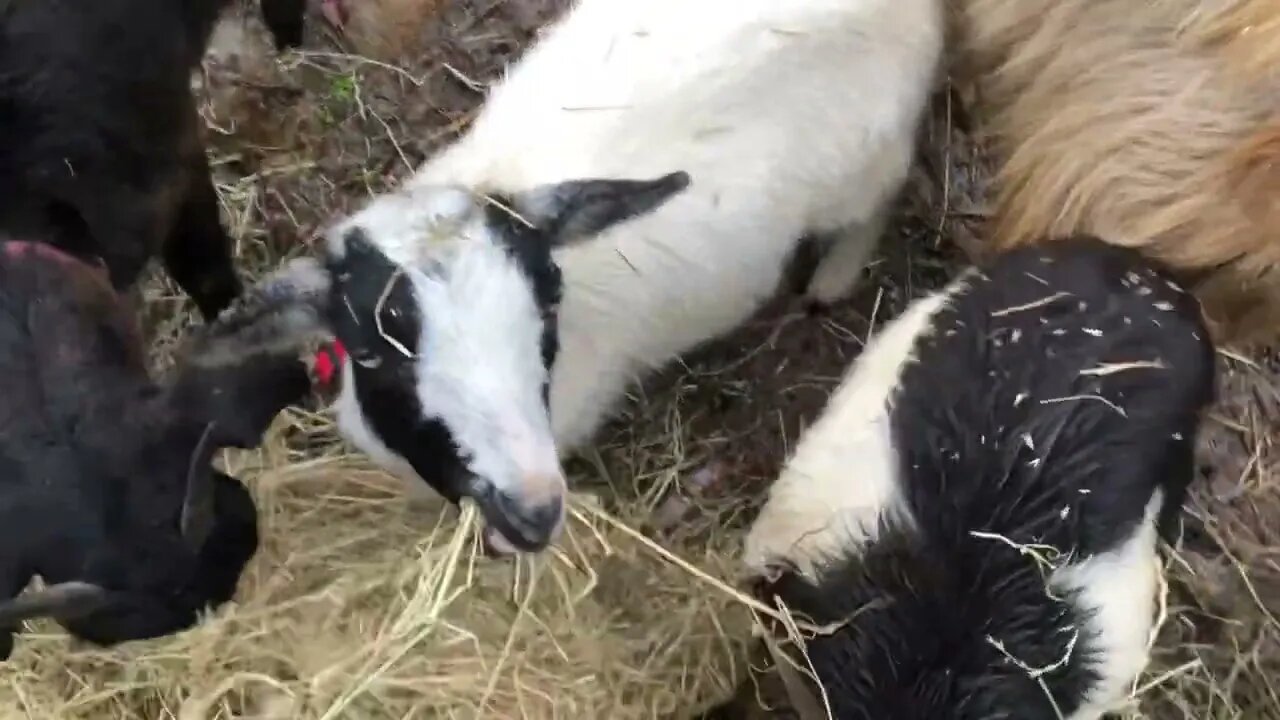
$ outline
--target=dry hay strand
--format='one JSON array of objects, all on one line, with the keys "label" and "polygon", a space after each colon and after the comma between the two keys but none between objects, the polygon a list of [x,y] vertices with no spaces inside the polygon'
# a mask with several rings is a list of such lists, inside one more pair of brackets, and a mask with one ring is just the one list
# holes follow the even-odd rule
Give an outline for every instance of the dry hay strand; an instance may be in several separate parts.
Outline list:
[{"label": "dry hay strand", "polygon": [[[263,452],[234,454],[229,464],[250,486],[259,504],[264,543],[242,581],[237,600],[188,632],[104,650],[77,644],[44,620],[27,627],[10,662],[0,667],[0,718],[257,718],[560,717],[657,717],[712,699],[731,687],[737,655],[751,617],[736,597],[709,584],[637,539],[629,507],[610,520],[589,497],[577,496],[566,536],[549,555],[503,562],[480,556],[474,508],[456,510],[433,503],[403,503],[395,481],[334,449],[308,459],[287,449],[284,437],[322,419],[295,415],[281,422]],[[712,575],[723,575],[738,539],[727,533],[695,546],[673,548]]]}]

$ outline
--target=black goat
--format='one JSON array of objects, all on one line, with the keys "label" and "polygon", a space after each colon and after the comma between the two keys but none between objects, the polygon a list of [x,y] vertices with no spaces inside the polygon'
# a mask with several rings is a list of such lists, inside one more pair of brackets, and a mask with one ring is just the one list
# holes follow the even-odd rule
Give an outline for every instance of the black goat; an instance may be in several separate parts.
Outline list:
[{"label": "black goat", "polygon": [[[912,306],[868,344],[819,419],[803,436],[746,540],[746,563],[762,600],[780,599],[794,613],[835,629],[805,641],[806,656],[826,694],[810,714],[850,720],[973,720],[1000,718],[1095,720],[1124,698],[1146,663],[1158,592],[1157,537],[1172,537],[1194,469],[1193,453],[1200,415],[1214,395],[1214,352],[1196,300],[1136,252],[1084,237],[1009,252]],[[752,711],[748,692],[706,717],[747,717]]]},{"label": "black goat", "polygon": [[[0,228],[18,237],[40,238],[84,259],[103,258],[115,288],[131,286],[151,257],[161,253],[167,270],[209,318],[226,306],[240,291],[200,135],[190,76],[204,55],[216,20],[231,0],[46,0],[18,2],[0,1]],[[262,9],[279,47],[300,43],[305,2],[298,0],[262,0]]]},{"label": "black goat", "polygon": [[[280,355],[264,350],[230,359],[196,353],[183,356],[169,381],[157,384],[148,376],[140,334],[128,303],[110,285],[105,268],[75,258],[47,244],[3,240],[0,249],[0,445],[0,658],[9,656],[18,622],[32,617],[53,616],[75,636],[103,645],[167,634],[192,625],[201,609],[228,601],[258,542],[255,506],[246,490],[234,479],[211,468],[212,458],[221,447],[254,447],[277,412],[306,396],[310,383],[295,351]],[[14,598],[38,574],[49,587]]]}]

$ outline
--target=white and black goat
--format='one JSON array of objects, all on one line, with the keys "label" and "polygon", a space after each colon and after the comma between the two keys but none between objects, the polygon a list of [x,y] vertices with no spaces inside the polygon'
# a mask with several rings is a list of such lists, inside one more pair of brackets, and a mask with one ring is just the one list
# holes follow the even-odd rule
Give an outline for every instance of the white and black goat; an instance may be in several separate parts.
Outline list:
[{"label": "white and black goat", "polygon": [[938,0],[694,0],[580,0],[497,85],[466,136],[426,164],[412,179],[328,230],[327,267],[335,283],[324,312],[350,353],[337,405],[340,427],[353,443],[407,477],[421,477],[448,498],[475,497],[488,523],[487,539],[500,550],[538,550],[553,541],[562,523],[566,487],[559,457],[589,439],[634,379],[742,323],[777,291],[787,263],[804,235],[822,236],[830,247],[807,288],[815,301],[831,301],[851,292],[881,232],[887,209],[909,168],[916,129],[939,56],[942,20]]},{"label": "white and black goat", "polygon": [[[191,89],[191,74],[203,57],[215,23],[230,0],[43,0],[0,3],[0,229],[19,237],[40,238],[84,259],[102,258],[117,289],[131,285],[154,255],[161,254],[168,272],[209,318],[225,307],[240,291],[199,131],[200,123]],[[262,0],[262,8],[279,46],[300,42],[304,3],[297,0]]]},{"label": "white and black goat", "polygon": [[[1193,453],[1200,414],[1214,395],[1214,351],[1197,302],[1136,252],[1081,236],[1061,243],[1010,251],[915,304],[882,330],[852,367],[821,418],[804,434],[745,541],[745,562],[762,600],[782,602],[796,616],[838,629],[806,640],[806,651],[833,717],[845,720],[985,720],[995,718],[1093,720],[1122,700],[1147,661],[1159,590],[1158,538],[1173,535],[1194,469]],[[743,717],[748,692],[711,717]]]},{"label": "white and black goat", "polygon": [[[0,659],[8,658],[19,622],[34,617],[54,617],[75,636],[103,645],[166,634],[191,626],[201,609],[228,601],[258,543],[255,505],[247,491],[235,480],[211,467],[220,448],[255,446],[278,411],[306,396],[310,382],[294,351],[273,355],[265,351],[227,356],[197,342],[165,383],[154,382],[147,373],[141,337],[128,303],[110,285],[105,268],[82,261],[46,244],[0,239],[0,478]],[[18,595],[36,574],[48,587]],[[218,339],[235,334],[236,328],[221,327]]]}]

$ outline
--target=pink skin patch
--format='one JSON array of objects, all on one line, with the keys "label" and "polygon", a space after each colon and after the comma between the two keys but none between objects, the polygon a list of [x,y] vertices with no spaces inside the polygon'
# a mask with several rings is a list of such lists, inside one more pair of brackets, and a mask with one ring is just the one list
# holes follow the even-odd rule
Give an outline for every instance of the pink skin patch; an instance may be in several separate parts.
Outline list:
[{"label": "pink skin patch", "polygon": [[[125,343],[130,362],[141,369],[146,361],[142,354],[141,334],[136,317],[129,309],[127,300],[112,286],[105,263],[101,258],[82,259],[46,243],[8,240],[0,242],[0,257],[5,262],[16,264],[26,263],[45,264],[57,269],[62,283],[81,309],[96,308],[95,313],[104,313],[100,317],[129,339]],[[81,338],[65,338],[52,350],[56,362],[63,365],[73,365],[83,360]],[[51,328],[50,332],[57,334],[58,328]]]},{"label": "pink skin patch", "polygon": [[485,526],[482,532],[482,540],[487,551],[494,556],[508,556],[517,554],[521,552],[498,531],[490,526]]},{"label": "pink skin patch", "polygon": [[722,486],[730,474],[730,469],[724,461],[712,460],[681,483],[681,487],[669,495],[654,511],[651,521],[656,529],[663,532],[673,531],[688,515],[690,510],[694,508],[691,498],[705,497],[711,495]]},{"label": "pink skin patch", "polygon": [[110,284],[105,264],[100,258],[91,264],[73,256],[47,243],[24,241],[4,241],[3,254],[6,259],[21,260],[29,257],[52,262],[66,266],[71,270],[77,272],[87,271],[93,277],[110,290]]}]

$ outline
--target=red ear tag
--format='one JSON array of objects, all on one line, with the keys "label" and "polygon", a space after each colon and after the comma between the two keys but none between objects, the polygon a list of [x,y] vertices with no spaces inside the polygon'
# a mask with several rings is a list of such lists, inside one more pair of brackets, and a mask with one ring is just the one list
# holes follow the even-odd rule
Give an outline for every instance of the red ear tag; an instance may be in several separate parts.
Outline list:
[{"label": "red ear tag", "polygon": [[330,386],[346,357],[346,352],[340,341],[335,339],[332,343],[319,349],[314,356],[314,368],[318,383],[323,386]]}]

